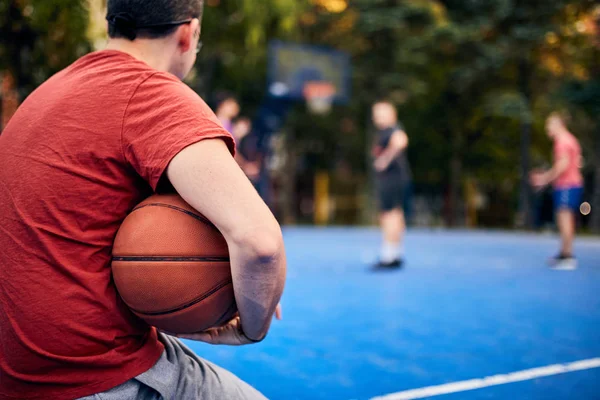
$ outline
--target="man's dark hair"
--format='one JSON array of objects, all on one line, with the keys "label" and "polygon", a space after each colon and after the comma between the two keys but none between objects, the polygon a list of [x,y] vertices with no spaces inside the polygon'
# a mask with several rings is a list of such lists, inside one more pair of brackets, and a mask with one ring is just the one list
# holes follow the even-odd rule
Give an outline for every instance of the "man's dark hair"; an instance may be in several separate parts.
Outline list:
[{"label": "man's dark hair", "polygon": [[165,37],[173,33],[179,25],[194,18],[202,18],[204,0],[108,0],[107,9],[107,19],[109,23],[109,38],[126,38],[130,40],[134,40],[139,37],[152,39]]},{"label": "man's dark hair", "polygon": [[571,115],[568,110],[564,109],[560,109],[553,112],[547,117],[550,118],[559,118],[566,128],[569,126],[572,120]]}]

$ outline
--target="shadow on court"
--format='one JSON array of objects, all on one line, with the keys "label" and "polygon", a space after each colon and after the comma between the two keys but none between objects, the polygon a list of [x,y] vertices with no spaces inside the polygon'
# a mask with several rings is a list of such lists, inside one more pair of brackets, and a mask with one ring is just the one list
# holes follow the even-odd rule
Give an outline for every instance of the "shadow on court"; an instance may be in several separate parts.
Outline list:
[{"label": "shadow on court", "polygon": [[[378,231],[367,229],[344,229],[289,228],[285,232],[289,262],[287,289],[283,298],[284,320],[274,324],[269,338],[261,345],[239,349],[189,343],[198,354],[234,372],[273,399],[364,399],[408,390],[600,357],[600,239],[581,239],[575,244],[580,266],[577,271],[550,271],[545,266],[546,258],[554,254],[557,241],[554,237],[523,234],[483,232],[410,231],[407,238],[407,269],[398,272],[368,273],[368,264],[375,259],[379,244]],[[440,399],[531,399],[600,398],[600,367],[441,396]]]}]

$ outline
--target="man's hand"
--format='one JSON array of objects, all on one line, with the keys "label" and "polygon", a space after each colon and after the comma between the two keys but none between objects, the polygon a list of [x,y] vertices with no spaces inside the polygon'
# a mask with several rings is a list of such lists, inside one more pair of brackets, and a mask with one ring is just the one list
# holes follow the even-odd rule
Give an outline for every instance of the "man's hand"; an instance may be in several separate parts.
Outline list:
[{"label": "man's hand", "polygon": [[375,168],[377,172],[383,172],[388,168],[390,163],[385,157],[381,156],[375,160],[374,165]]},{"label": "man's hand", "polygon": [[374,163],[374,167],[377,172],[383,172],[388,169],[390,165],[396,158],[401,153],[406,150],[408,143],[408,137],[403,130],[397,130],[391,137],[388,145],[386,149],[380,150],[376,150],[379,154],[377,158]]},{"label": "man's hand", "polygon": [[[239,346],[257,343],[258,342],[248,338],[244,333],[241,324],[240,316],[237,316],[226,324],[217,328],[213,328],[201,333],[182,335],[176,335],[180,338],[197,341],[215,345],[222,345]],[[282,319],[282,309],[280,303],[275,310],[275,317],[278,321]]]},{"label": "man's hand", "polygon": [[533,187],[537,189],[541,189],[548,185],[549,183],[546,177],[546,173],[538,171],[534,171],[530,173],[530,182]]},{"label": "man's hand", "polygon": [[201,333],[185,335],[178,335],[179,338],[193,340],[215,345],[222,345],[239,346],[257,343],[247,337],[246,337],[242,329],[240,317],[238,315],[228,323],[218,328],[213,328]]},{"label": "man's hand", "polygon": [[555,162],[552,168],[546,171],[538,170],[533,170],[530,174],[530,182],[535,188],[539,190],[549,185],[565,173],[568,168],[570,164],[570,155],[561,155]]}]

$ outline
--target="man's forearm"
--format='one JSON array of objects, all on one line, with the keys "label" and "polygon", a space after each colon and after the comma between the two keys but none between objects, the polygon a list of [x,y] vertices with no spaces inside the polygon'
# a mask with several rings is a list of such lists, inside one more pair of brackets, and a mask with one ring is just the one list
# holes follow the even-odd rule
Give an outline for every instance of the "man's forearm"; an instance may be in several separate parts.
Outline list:
[{"label": "man's forearm", "polygon": [[381,157],[385,162],[385,163],[389,165],[394,159],[396,157],[397,153],[396,151],[392,149],[389,149],[385,151],[384,152],[381,156]]},{"label": "man's forearm", "polygon": [[568,161],[561,160],[553,165],[553,167],[544,174],[544,180],[549,184],[553,183],[556,180],[564,173],[568,166]]},{"label": "man's forearm", "polygon": [[387,148],[389,149],[385,149],[379,157],[379,159],[384,161],[386,165],[387,165],[391,164],[394,159],[402,152],[402,149],[392,148]]},{"label": "man's forearm", "polygon": [[258,251],[254,248],[241,246],[230,248],[233,276],[233,281],[237,304],[241,319],[244,332],[249,339],[257,341],[262,340],[268,332],[275,310],[280,300],[284,286],[286,271],[286,260],[283,242],[282,239],[279,244],[275,245],[272,250]]}]

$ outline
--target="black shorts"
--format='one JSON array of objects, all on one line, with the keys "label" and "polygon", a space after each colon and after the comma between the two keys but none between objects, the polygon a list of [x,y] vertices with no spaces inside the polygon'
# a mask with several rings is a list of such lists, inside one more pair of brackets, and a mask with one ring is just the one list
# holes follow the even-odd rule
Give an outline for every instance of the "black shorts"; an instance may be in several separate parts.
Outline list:
[{"label": "black shorts", "polygon": [[406,191],[408,183],[405,177],[394,174],[392,175],[381,175],[377,177],[377,192],[379,207],[382,212],[391,211],[395,209],[403,209],[405,201]]}]

